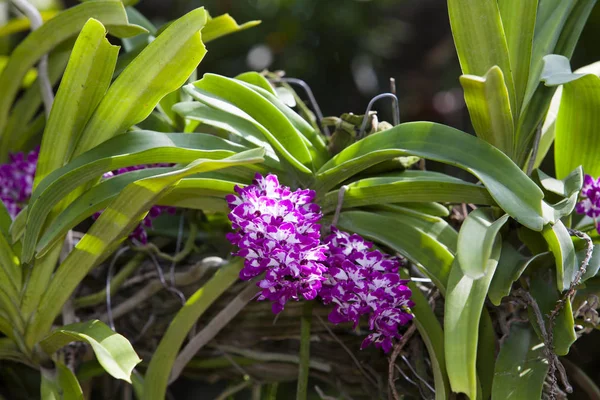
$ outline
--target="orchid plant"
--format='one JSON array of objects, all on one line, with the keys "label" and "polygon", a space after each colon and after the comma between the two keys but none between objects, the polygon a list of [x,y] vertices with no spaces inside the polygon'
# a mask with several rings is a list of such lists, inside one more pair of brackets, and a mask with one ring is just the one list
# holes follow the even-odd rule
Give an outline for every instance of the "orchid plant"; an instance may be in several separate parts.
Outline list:
[{"label": "orchid plant", "polygon": [[[270,73],[247,72],[233,78],[207,73],[198,81],[195,72],[206,51],[204,43],[255,24],[239,25],[228,15],[213,18],[198,8],[159,30],[120,0],[96,0],[63,11],[36,29],[14,49],[0,77],[0,156],[12,160],[0,168],[5,208],[0,211],[0,356],[40,370],[42,398],[76,399],[83,396],[72,365],[65,358],[67,343],[83,340],[93,349],[100,364],[112,376],[132,383],[139,399],[165,399],[168,385],[179,377],[190,359],[253,299],[271,302],[273,314],[285,313],[289,301],[302,301],[297,399],[306,400],[309,386],[312,308],[316,301],[330,307],[329,321],[351,330],[366,325],[362,347],[374,346],[390,354],[389,396],[399,398],[393,364],[416,329],[428,352],[425,381],[436,400],[464,393],[469,399],[558,398],[573,390],[559,356],[566,355],[578,337],[597,322],[594,303],[600,266],[597,247],[598,187],[600,141],[596,134],[600,118],[593,105],[600,104],[600,73],[595,63],[573,73],[568,61],[595,1],[447,0],[453,35],[463,74],[460,78],[476,136],[433,122],[382,123],[372,129],[344,126],[346,140],[335,142],[295,94],[298,112],[284,101],[282,86],[289,95],[287,83]],[[236,249],[177,312],[152,355],[143,365],[130,342],[99,320],[71,323],[68,311],[75,292],[87,274],[110,258],[128,237],[138,246],[147,240],[148,219],[174,207],[200,210],[205,214],[229,216],[232,230],[225,235]],[[23,78],[37,62],[47,56],[49,67],[36,80],[61,81],[55,99],[48,101],[34,85],[18,96]],[[239,280],[251,282],[198,333],[193,328],[206,311]],[[420,158],[452,165],[471,173],[477,184],[415,166]],[[21,135],[43,132],[40,151],[24,156]],[[69,232],[90,217],[95,221],[78,241],[69,240]],[[553,177],[538,169],[554,144]],[[121,38],[122,50],[108,42],[106,32]],[[49,116],[35,113],[45,99]]]}]

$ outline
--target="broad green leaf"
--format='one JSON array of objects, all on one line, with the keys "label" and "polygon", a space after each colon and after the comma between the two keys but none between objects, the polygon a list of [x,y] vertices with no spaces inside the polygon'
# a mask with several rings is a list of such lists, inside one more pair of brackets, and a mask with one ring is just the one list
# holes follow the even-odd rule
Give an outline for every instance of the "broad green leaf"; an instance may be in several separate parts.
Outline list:
[{"label": "broad green leaf", "polygon": [[[585,272],[582,276],[581,282],[584,282],[589,279],[593,277],[597,274],[600,269],[600,245],[594,245],[592,253],[592,257],[589,262]],[[576,252],[576,263],[578,270],[581,265],[583,261],[586,256],[587,250],[585,245],[582,249]]]},{"label": "broad green leaf", "polygon": [[161,340],[151,360],[146,372],[143,391],[145,400],[164,400],[166,392],[170,373],[179,350],[188,336],[189,331],[208,308],[212,304],[232,285],[238,280],[239,272],[243,265],[243,260],[236,259],[223,267],[219,268],[215,275],[191,296],[175,316]]},{"label": "broad green leaf", "polygon": [[260,149],[252,149],[222,160],[199,159],[172,172],[139,180],[127,186],[115,200],[108,206],[59,267],[41,300],[37,311],[28,325],[26,335],[26,344],[32,345],[49,330],[54,320],[61,310],[65,302],[88,273],[112,253],[143,218],[152,205],[174,185],[183,178],[203,172],[221,169],[233,166],[261,162],[264,152]]},{"label": "broad green leaf", "polygon": [[259,87],[265,90],[275,96],[277,96],[277,92],[265,77],[261,74],[257,72],[253,71],[249,71],[236,76],[235,79],[244,82],[251,84],[251,85]]},{"label": "broad green leaf", "polygon": [[548,361],[545,357],[545,346],[528,324],[514,323],[510,327],[510,332],[500,351],[496,364],[492,392],[492,399],[505,400],[537,399],[542,397],[543,386],[548,370]]},{"label": "broad green leaf", "polygon": [[464,221],[458,234],[457,257],[460,265],[464,274],[473,279],[483,278],[485,276],[489,260],[493,250],[495,242],[500,230],[508,220],[508,215],[504,215],[495,221],[491,209],[480,208],[471,212]]},{"label": "broad green leaf", "polygon": [[135,131],[125,135],[121,135],[101,144],[88,152],[78,157],[68,164],[50,173],[38,186],[34,191],[29,202],[27,221],[27,229],[25,235],[23,249],[23,260],[29,261],[33,255],[33,251],[40,232],[51,210],[66,196],[81,185],[98,178],[104,173],[128,166],[152,163],[171,162],[190,162],[200,157],[219,159],[230,156],[247,148],[211,135],[201,134],[169,134],[147,131]]},{"label": "broad green leaf", "polygon": [[202,35],[205,42],[209,42],[226,35],[244,30],[258,25],[262,21],[250,21],[240,25],[228,14],[224,14],[207,20],[206,26],[202,30]]},{"label": "broad green leaf", "polygon": [[553,225],[547,225],[542,232],[542,234],[555,258],[556,264],[556,279],[557,287],[559,291],[567,290],[570,286],[578,269],[573,242],[569,233],[563,223],[559,220]]},{"label": "broad green leaf", "polygon": [[[38,242],[36,249],[38,257],[44,255],[48,248],[52,245],[71,229],[87,218],[102,210],[115,199],[127,185],[140,179],[165,173],[174,169],[172,168],[152,168],[125,173],[106,180],[92,187],[71,203],[52,223],[44,233]],[[201,209],[205,212],[227,212],[229,209],[225,200],[225,196],[234,192],[235,183],[221,180],[201,178],[186,178],[177,183],[164,197],[157,200],[157,204],[162,205]]]},{"label": "broad green leaf", "polygon": [[323,135],[308,122],[284,103],[282,99],[274,95],[262,87],[240,79],[241,82],[261,95],[275,106],[278,110],[282,112],[294,126],[312,145],[307,147],[311,153],[318,170],[330,157],[326,141]]},{"label": "broad green leaf", "polygon": [[[414,316],[413,323],[416,325],[420,335],[427,348],[432,368],[434,380],[434,386],[436,391],[435,396],[435,400],[445,400],[450,397],[450,392],[446,369],[445,355],[444,350],[444,334],[441,326],[427,299],[414,282],[409,282],[408,286],[412,290],[411,300],[415,303],[411,310]],[[405,271],[401,270],[400,272],[402,279],[409,279],[410,277]]]},{"label": "broad green leaf", "polygon": [[397,205],[392,204],[380,205],[372,208],[388,211],[397,212],[400,210],[401,213],[407,209],[409,209],[429,216],[440,217],[450,217],[450,210],[445,206],[439,203],[433,202],[404,202]]},{"label": "broad green leaf", "polygon": [[483,77],[472,75],[464,75],[460,77],[460,82],[464,90],[465,101],[468,107],[471,120],[477,136],[498,148],[512,158],[514,149],[513,139],[514,135],[514,124],[508,92],[502,70],[494,65]]},{"label": "broad green leaf", "polygon": [[517,281],[530,264],[540,260],[547,264],[551,254],[547,252],[530,257],[526,257],[522,255],[508,242],[503,242],[502,248],[497,270],[493,277],[488,293],[489,299],[495,306],[499,306],[503,298],[510,294],[513,283]]},{"label": "broad green leaf", "polygon": [[121,379],[131,383],[130,379],[133,368],[141,361],[133,348],[127,339],[121,335],[115,332],[102,322],[97,320],[72,324],[64,326],[52,332],[40,342],[40,345],[47,354],[52,355],[57,351],[71,342],[76,341],[88,343],[93,349],[98,361],[107,372],[116,379]]},{"label": "broad green leaf", "polygon": [[[558,302],[562,297],[562,293],[556,290],[556,278],[552,269],[546,266],[533,269],[530,268],[530,293],[537,303],[544,319],[546,327],[548,327],[548,317],[555,308]],[[568,300],[556,317],[553,327],[553,341],[554,351],[557,355],[562,356],[568,354],[570,346],[574,343],[577,338],[574,328],[574,323],[572,305],[570,300]],[[540,329],[533,313],[529,308],[529,319],[541,339]]]},{"label": "broad green leaf", "polygon": [[107,31],[100,22],[91,18],[84,26],[75,44],[51,110],[42,139],[42,144],[37,165],[34,187],[53,170],[64,165],[70,147],[78,136],[109,86],[120,47],[110,45],[105,36]]},{"label": "broad green leaf", "polygon": [[453,36],[463,74],[482,76],[493,66],[497,66],[504,72],[510,103],[510,109],[516,110],[515,93],[515,86],[513,81],[511,65],[509,57],[509,51],[497,0],[448,0],[448,9]]},{"label": "broad green leaf", "polygon": [[126,11],[128,19],[131,23],[141,26],[147,30],[147,33],[138,35],[130,38],[126,38],[122,40],[124,51],[129,52],[141,46],[146,46],[150,41],[154,39],[157,34],[157,29],[146,17],[133,7],[126,7]]},{"label": "broad green leaf", "polygon": [[388,213],[383,214],[361,211],[347,211],[341,213],[336,226],[343,230],[357,233],[367,238],[389,247],[406,257],[420,268],[427,276],[431,278],[441,292],[445,293],[450,268],[454,257],[449,248],[438,240],[439,236],[451,228],[441,219],[435,217],[436,222],[429,223],[429,229],[420,229],[414,226],[415,218],[406,218]]},{"label": "broad green leaf", "polygon": [[571,171],[564,179],[556,179],[551,177],[540,170],[535,171],[543,188],[549,192],[553,193],[565,198],[570,197],[574,194],[578,194],[583,186],[584,176],[583,170],[580,166]]},{"label": "broad green leaf", "polygon": [[[232,79],[212,74],[205,74],[202,80],[195,82],[192,87],[186,86],[187,92],[197,100],[205,102],[206,99],[198,98],[198,89],[209,92],[232,104],[219,104],[219,108],[223,107],[225,111],[236,114],[241,117],[253,121],[262,132],[277,152],[301,173],[310,174],[312,166],[312,158],[303,135],[299,133],[286,116],[266,99],[253,90],[241,83]],[[214,100],[212,104],[207,104],[214,107]]]},{"label": "broad green leaf", "polygon": [[23,271],[21,267],[19,258],[15,253],[11,243],[10,227],[12,223],[12,219],[3,202],[0,200],[0,290],[3,290],[14,295],[20,292],[23,281]]},{"label": "broad green leaf", "polygon": [[484,276],[478,279],[471,278],[463,274],[463,269],[456,257],[450,272],[446,294],[444,317],[446,365],[450,382],[453,392],[463,392],[472,399],[477,398],[478,392],[476,365],[479,329],[481,316],[484,303],[489,287],[500,257],[501,245],[501,237],[498,235],[489,259],[486,260],[486,266]]},{"label": "broad green leaf", "polygon": [[[22,88],[26,89],[27,88],[31,87],[34,82],[36,81],[38,74],[36,69],[32,68],[32,69],[28,70],[21,84]],[[0,74],[8,62],[9,58],[8,56],[0,56]]]},{"label": "broad green leaf", "polygon": [[173,111],[187,119],[201,122],[203,124],[227,131],[234,137],[230,138],[235,141],[236,137],[248,146],[265,148],[266,154],[275,161],[269,165],[274,171],[281,169],[280,163],[273,149],[261,131],[254,124],[247,120],[215,108],[212,108],[200,102],[182,102],[173,106]]},{"label": "broad green leaf", "polygon": [[596,177],[600,175],[600,167],[597,161],[597,154],[600,150],[600,141],[596,134],[600,124],[600,115],[594,111],[600,104],[600,78],[593,74],[572,74],[564,79],[561,101],[555,125],[555,161],[557,178],[562,178],[566,176],[574,169],[581,165],[586,173]]},{"label": "broad green leaf", "polygon": [[[96,18],[114,34],[126,33],[124,36],[134,35],[144,31],[141,27],[129,25],[123,5],[119,1],[99,0],[78,5],[62,12],[31,33],[14,50],[7,65],[0,76],[0,86],[2,90],[0,94],[0,134],[4,140],[6,134],[5,129],[10,106],[16,97],[20,83],[29,69],[34,66],[41,56],[48,53],[59,44],[70,37],[76,35],[82,28],[89,18]],[[136,28],[129,32],[121,32],[125,27]]]},{"label": "broad green leaf", "polygon": [[206,51],[199,32],[206,22],[206,12],[202,7],[188,13],[174,22],[143,50],[123,71],[110,87],[98,106],[81,135],[72,156],[79,155],[116,135],[124,133],[127,129],[146,118],[164,96],[180,87],[189,77],[203,58]]},{"label": "broad green leaf", "polygon": [[[551,101],[550,106],[542,127],[542,134],[535,163],[533,168],[538,168],[541,164],[554,142],[555,134],[555,124],[560,106],[562,94],[562,87],[558,87]],[[596,62],[585,66],[576,70],[574,74],[584,74],[589,73],[600,77],[600,62]],[[545,68],[549,63],[553,62],[554,56],[550,55],[544,58],[545,64]],[[570,65],[567,65],[568,69],[562,71],[558,71],[558,73],[571,73]]]},{"label": "broad green leaf", "polygon": [[[361,179],[348,185],[343,198],[343,208],[349,208],[380,204],[412,202],[432,202],[469,203],[489,205],[496,204],[487,191],[483,186],[472,184],[444,174],[434,172],[407,170],[401,173],[379,177]],[[339,189],[326,194],[321,204],[325,214],[334,211],[338,203]]]},{"label": "broad green leaf", "polygon": [[542,229],[544,222],[542,215],[542,203],[543,193],[507,156],[484,141],[449,127],[427,122],[416,122],[403,124],[369,136],[348,147],[324,165],[318,172],[313,188],[318,191],[328,190],[359,172],[380,162],[403,155],[415,155],[456,166],[468,171],[480,179],[494,200],[508,214],[522,224],[538,231]]},{"label": "broad green leaf", "polygon": [[510,62],[515,88],[515,115],[519,114],[527,86],[529,74],[534,33],[538,4],[538,0],[499,0],[498,3],[507,44]]}]

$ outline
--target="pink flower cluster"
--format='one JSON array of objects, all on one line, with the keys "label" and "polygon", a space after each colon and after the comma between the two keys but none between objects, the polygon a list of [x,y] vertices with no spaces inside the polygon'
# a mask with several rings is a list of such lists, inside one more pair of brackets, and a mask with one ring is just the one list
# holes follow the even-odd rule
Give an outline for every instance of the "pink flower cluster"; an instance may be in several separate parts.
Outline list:
[{"label": "pink flower cluster", "polygon": [[[144,244],[146,244],[148,240],[147,229],[152,229],[152,220],[156,218],[165,212],[173,215],[176,211],[176,207],[162,206],[154,205],[139,225],[130,233],[129,238],[131,239],[135,239]],[[114,176],[142,169],[151,168],[168,167],[173,165],[171,164],[158,164],[140,165],[122,168],[115,171],[104,173],[103,178],[108,179]],[[101,212],[99,212],[92,215],[94,220],[100,216]]]},{"label": "pink flower cluster", "polygon": [[280,185],[276,176],[270,175],[263,177],[257,174],[253,184],[243,188],[235,187],[237,195],[229,195],[226,199],[232,212],[228,215],[236,232],[227,234],[227,238],[240,249],[235,255],[245,258],[244,267],[239,275],[241,279],[248,280],[265,273],[258,285],[262,289],[259,300],[271,300],[274,314],[281,312],[289,299],[299,300],[301,296],[308,300],[314,299],[321,288],[326,268],[323,264],[326,258],[326,246],[320,244],[320,227],[317,223],[321,217],[320,207],[312,202],[316,192],[309,190],[297,190],[293,192],[288,188]]},{"label": "pink flower cluster", "polygon": [[333,323],[352,322],[356,328],[362,316],[367,316],[371,332],[363,342],[363,348],[372,343],[387,352],[391,349],[393,339],[400,338],[398,328],[413,319],[409,309],[411,292],[406,281],[399,278],[398,271],[400,264],[398,259],[386,256],[357,234],[351,235],[332,227],[332,234],[322,242],[318,223],[322,216],[319,206],[313,203],[315,191],[299,189],[295,191],[280,185],[276,176],[270,175],[264,177],[258,174],[252,184],[242,188],[235,186],[236,195],[229,195],[226,199],[232,211],[229,215],[234,232],[227,235],[230,242],[240,248],[234,255],[245,258],[240,278],[245,281],[262,275],[257,285],[262,289],[259,300],[271,300],[274,314],[281,312],[288,300],[313,300],[319,295],[325,304],[332,304],[334,308],[328,319]]},{"label": "pink flower cluster", "polygon": [[21,152],[9,154],[10,162],[5,164],[0,165],[0,197],[12,218],[14,218],[22,209],[31,196],[39,152],[38,148],[26,154]]},{"label": "pink flower cluster", "polygon": [[[580,214],[584,214],[595,220],[600,216],[600,177],[596,181],[592,176],[585,174],[584,183],[581,192],[581,199],[576,206],[576,212]],[[600,234],[600,229],[597,225],[597,229]]]},{"label": "pink flower cluster", "polygon": [[388,352],[392,347],[393,339],[402,337],[398,332],[399,326],[407,324],[413,318],[408,309],[414,304],[410,301],[411,291],[407,286],[408,281],[400,279],[398,272],[400,260],[385,255],[377,250],[372,250],[373,244],[365,241],[362,237],[356,234],[351,235],[332,227],[332,234],[325,239],[329,251],[327,281],[324,282],[320,295],[325,304],[333,304],[334,308],[329,317],[329,321],[335,324],[351,321],[356,329],[362,316],[367,316],[372,333],[367,336],[360,348],[364,348],[373,343],[376,347]]}]

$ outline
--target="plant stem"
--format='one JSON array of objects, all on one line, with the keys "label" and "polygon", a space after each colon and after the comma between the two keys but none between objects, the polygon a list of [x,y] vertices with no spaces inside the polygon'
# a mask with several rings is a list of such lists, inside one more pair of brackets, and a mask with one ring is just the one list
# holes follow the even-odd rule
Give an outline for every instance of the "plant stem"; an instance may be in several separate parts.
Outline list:
[{"label": "plant stem", "polygon": [[298,379],[297,393],[296,400],[307,400],[307,394],[310,360],[310,343],[311,333],[312,313],[313,303],[309,301],[306,301],[303,307],[303,314],[301,318],[301,337],[299,357],[300,361]]}]

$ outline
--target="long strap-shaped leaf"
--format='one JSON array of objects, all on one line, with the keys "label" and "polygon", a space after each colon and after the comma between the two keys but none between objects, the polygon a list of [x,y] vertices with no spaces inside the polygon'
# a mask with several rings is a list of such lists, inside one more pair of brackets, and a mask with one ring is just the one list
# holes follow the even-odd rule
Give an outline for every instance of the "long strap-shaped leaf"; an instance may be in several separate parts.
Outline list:
[{"label": "long strap-shaped leaf", "polygon": [[[416,171],[408,170],[401,173],[389,176],[362,179],[348,185],[343,198],[343,208],[350,208],[381,204],[413,202],[439,202],[460,203],[467,202],[475,204],[492,205],[496,203],[483,186],[473,184],[439,173],[427,171]],[[323,212],[326,214],[334,211],[337,206],[339,195],[339,190],[328,192],[321,203]]]},{"label": "long strap-shaped leaf", "polygon": [[42,139],[42,144],[37,165],[34,187],[48,174],[55,169],[64,165],[70,147],[85,125],[94,110],[104,95],[110,83],[119,51],[119,47],[111,45],[105,37],[106,33],[104,26],[98,21],[94,19],[90,19],[83,28],[73,48],[70,59],[61,82]]},{"label": "long strap-shaped leaf", "polygon": [[200,157],[215,159],[223,158],[244,150],[244,147],[214,136],[203,134],[168,134],[146,131],[136,131],[128,134],[119,136],[98,146],[48,175],[38,186],[31,197],[27,219],[27,226],[23,249],[23,260],[29,261],[33,255],[37,239],[44,223],[50,211],[66,196],[78,187],[92,180],[100,177],[103,173],[127,166],[159,162],[183,163],[190,162]]},{"label": "long strap-shaped leaf", "polygon": [[370,136],[348,147],[324,165],[317,173],[314,188],[319,191],[328,190],[359,172],[382,161],[404,155],[415,155],[454,165],[468,171],[479,178],[499,206],[518,222],[540,232],[544,224],[542,213],[542,203],[543,193],[532,180],[527,177],[507,156],[484,141],[455,129],[446,126],[428,122],[416,122],[403,124],[390,129]]},{"label": "long strap-shaped leaf", "polygon": [[476,399],[478,393],[477,370],[477,351],[480,320],[485,299],[500,256],[501,240],[498,236],[494,245],[491,256],[487,261],[484,276],[478,279],[469,278],[464,272],[456,257],[449,277],[446,296],[444,320],[446,365],[451,386],[453,391],[465,393],[471,399]]},{"label": "long strap-shaped leaf", "polygon": [[502,71],[506,80],[511,109],[515,111],[515,89],[507,44],[497,0],[448,0],[448,9],[453,36],[463,74],[482,76],[494,65],[498,66]]},{"label": "long strap-shaped leaf", "polygon": [[207,171],[216,170],[233,166],[261,162],[264,151],[260,149],[252,149],[222,160],[213,160],[199,159],[180,169],[166,174],[139,180],[127,186],[121,193],[108,207],[79,242],[58,269],[52,280],[28,326],[26,334],[26,344],[31,347],[47,332],[66,301],[89,271],[109,256],[141,220],[153,204],[170,188],[184,177]]},{"label": "long strap-shaped leaf", "polygon": [[3,139],[6,135],[4,130],[10,107],[18,91],[20,83],[27,72],[43,54],[47,53],[60,43],[79,32],[89,18],[96,18],[106,26],[113,29],[113,33],[118,34],[122,27],[134,28],[124,36],[134,35],[145,31],[143,28],[128,24],[124,7],[120,1],[108,0],[97,0],[99,1],[88,2],[66,10],[50,20],[29,35],[13,52],[8,63],[0,76],[0,134]]},{"label": "long strap-shaped leaf", "polygon": [[189,77],[206,54],[206,49],[201,39],[200,30],[206,23],[206,12],[202,7],[188,13],[174,22],[140,53],[130,65],[124,70],[110,87],[82,133],[73,153],[74,157],[81,154],[116,135],[123,133],[132,126],[146,118],[164,96],[180,87]]},{"label": "long strap-shaped leaf", "polygon": [[176,315],[160,342],[150,362],[145,378],[143,396],[144,400],[161,400],[165,398],[168,382],[172,367],[177,355],[191,328],[195,325],[197,321],[208,308],[215,301],[234,283],[238,280],[239,272],[243,264],[243,260],[235,259],[227,265],[219,269],[214,276],[191,296],[183,307]]}]

